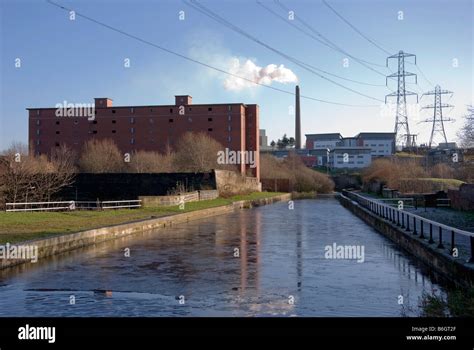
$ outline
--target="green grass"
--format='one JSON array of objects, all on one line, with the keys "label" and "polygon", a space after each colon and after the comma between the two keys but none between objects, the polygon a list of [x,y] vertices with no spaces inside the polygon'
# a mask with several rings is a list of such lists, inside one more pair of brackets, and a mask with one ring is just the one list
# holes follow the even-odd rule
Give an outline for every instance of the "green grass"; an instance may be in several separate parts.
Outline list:
[{"label": "green grass", "polygon": [[183,210],[179,206],[161,207],[151,207],[135,209],[124,209],[100,211],[47,212],[0,212],[0,245],[8,242],[12,243],[45,237],[55,235],[75,232],[107,226],[142,220],[185,212],[187,212],[209,208],[230,204],[235,201],[246,200],[253,200],[272,197],[282,193],[264,192],[257,192],[246,195],[236,196],[228,198],[219,198],[211,200],[186,203]]},{"label": "green grass", "polygon": [[437,183],[445,184],[451,186],[458,187],[465,183],[462,181],[457,179],[453,179],[435,178],[418,178],[415,180],[427,181]]}]

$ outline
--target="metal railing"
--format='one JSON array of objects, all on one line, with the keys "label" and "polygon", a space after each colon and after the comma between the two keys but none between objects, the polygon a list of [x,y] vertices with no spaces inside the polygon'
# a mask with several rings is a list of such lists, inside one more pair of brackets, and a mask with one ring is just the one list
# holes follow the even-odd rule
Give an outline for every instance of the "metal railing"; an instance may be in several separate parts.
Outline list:
[{"label": "metal railing", "polygon": [[63,201],[39,202],[6,203],[6,212],[19,212],[42,211],[63,211],[86,210],[104,210],[108,209],[135,208],[141,207],[141,200],[121,200],[117,201]]},{"label": "metal railing", "polygon": [[[474,233],[456,228],[437,222],[389,205],[381,202],[376,199],[368,198],[356,193],[348,191],[342,191],[344,196],[354,201],[375,215],[391,223],[401,229],[411,233],[415,236],[419,235],[420,239],[427,239],[429,244],[437,243],[437,248],[443,250],[447,249],[452,257],[457,258],[461,257],[461,248],[465,245],[469,250],[469,257],[468,262],[474,263]],[[448,234],[449,240],[443,240],[443,234]],[[447,243],[449,248],[444,247]]]},{"label": "metal railing", "polygon": [[120,200],[118,201],[103,201],[102,204],[102,209],[109,209],[128,208],[134,208],[141,207],[141,200]]}]

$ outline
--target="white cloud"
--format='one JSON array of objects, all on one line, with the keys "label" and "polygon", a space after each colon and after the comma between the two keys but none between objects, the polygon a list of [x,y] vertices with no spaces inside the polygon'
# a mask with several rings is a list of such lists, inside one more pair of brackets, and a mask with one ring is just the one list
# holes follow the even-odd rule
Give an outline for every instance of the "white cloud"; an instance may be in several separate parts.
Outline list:
[{"label": "white cloud", "polygon": [[[257,66],[251,59],[241,59],[233,57],[229,61],[227,71],[237,76],[228,76],[224,81],[224,87],[226,90],[239,91],[248,88],[256,87],[255,83],[259,84],[270,85],[274,82],[285,83],[291,83],[299,81],[297,77],[290,69],[286,68],[282,64],[278,66],[275,64],[270,64],[264,67]],[[242,77],[246,79],[238,78]]]}]

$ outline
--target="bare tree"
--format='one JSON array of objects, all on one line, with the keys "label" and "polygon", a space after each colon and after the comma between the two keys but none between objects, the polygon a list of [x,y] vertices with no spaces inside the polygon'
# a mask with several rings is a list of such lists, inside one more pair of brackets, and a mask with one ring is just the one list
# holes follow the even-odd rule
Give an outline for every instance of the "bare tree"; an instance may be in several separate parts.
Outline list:
[{"label": "bare tree", "polygon": [[133,153],[129,164],[129,171],[135,173],[163,173],[172,171],[172,155],[169,151],[167,154],[162,154],[155,152],[138,151]]},{"label": "bare tree", "polygon": [[474,146],[474,107],[469,105],[468,110],[468,115],[466,115],[464,124],[458,132],[457,135],[459,139],[461,147],[466,148],[473,148]]},{"label": "bare tree", "polygon": [[0,157],[0,195],[5,202],[38,201],[49,200],[51,196],[62,188],[72,183],[75,174],[74,161],[74,154],[64,146],[53,151],[49,158],[45,155],[34,157],[32,153],[28,153],[26,146],[19,144],[15,144]]},{"label": "bare tree", "polygon": [[89,140],[84,146],[79,161],[79,167],[81,172],[96,173],[109,173],[122,172],[125,168],[124,155],[122,155],[116,144],[111,140],[106,139],[102,140]]},{"label": "bare tree", "polygon": [[196,133],[188,132],[182,136],[178,142],[174,159],[174,168],[178,171],[201,172],[206,172],[218,168],[222,168],[217,162],[218,152],[224,150],[224,147],[218,142],[204,133]]}]

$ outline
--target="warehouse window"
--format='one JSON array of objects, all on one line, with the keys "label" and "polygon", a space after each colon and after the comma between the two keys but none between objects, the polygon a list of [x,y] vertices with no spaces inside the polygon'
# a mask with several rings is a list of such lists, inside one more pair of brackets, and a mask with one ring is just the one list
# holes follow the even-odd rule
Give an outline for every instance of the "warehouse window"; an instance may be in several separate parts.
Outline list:
[{"label": "warehouse window", "polygon": [[213,118],[208,118],[208,121],[213,121]]},{"label": "warehouse window", "polygon": [[173,123],[175,121],[173,119],[169,119],[169,123]]},{"label": "warehouse window", "polygon": [[37,135],[40,135],[40,129],[37,129],[36,132]]},{"label": "warehouse window", "polygon": [[60,134],[60,131],[56,131],[56,134]]},{"label": "warehouse window", "polygon": [[97,134],[97,130],[93,130],[92,132],[93,134]]},{"label": "warehouse window", "polygon": [[56,121],[56,125],[59,125],[61,123],[58,121]]},{"label": "warehouse window", "polygon": [[135,143],[135,139],[133,137],[130,141],[131,144],[134,144]]},{"label": "warehouse window", "polygon": [[171,112],[169,113],[173,113],[173,109],[171,107],[169,111]]},{"label": "warehouse window", "polygon": [[228,111],[232,111],[232,106],[230,105],[228,105]]},{"label": "warehouse window", "polygon": [[135,131],[136,130],[132,127],[130,130],[131,133],[133,134]]},{"label": "warehouse window", "polygon": [[209,133],[210,132],[213,131],[213,128],[208,128]]},{"label": "warehouse window", "polygon": [[60,145],[59,142],[56,142],[55,145],[57,147],[61,146]]},{"label": "warehouse window", "polygon": [[112,110],[112,113],[115,114],[116,112],[116,110]]},{"label": "warehouse window", "polygon": [[228,121],[231,121],[232,120],[232,116],[230,114],[228,117]]},{"label": "warehouse window", "polygon": [[116,130],[112,130],[112,133],[116,133]]},{"label": "warehouse window", "polygon": [[36,113],[39,117],[40,113],[40,110],[35,111],[38,113]]},{"label": "warehouse window", "polygon": [[134,108],[131,108],[130,110],[133,115],[134,112]]},{"label": "warehouse window", "polygon": [[39,126],[41,123],[40,119],[39,121],[38,119],[36,122],[36,126],[37,124]]},{"label": "warehouse window", "polygon": [[131,116],[130,121],[131,124],[135,123],[135,121],[134,117],[132,117]]},{"label": "warehouse window", "polygon": [[208,111],[212,111],[212,107],[208,107]]},{"label": "warehouse window", "polygon": [[116,120],[112,120],[112,123],[115,124],[116,124]]}]

